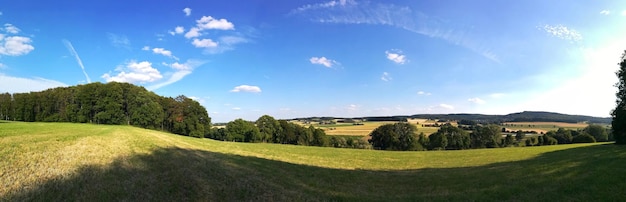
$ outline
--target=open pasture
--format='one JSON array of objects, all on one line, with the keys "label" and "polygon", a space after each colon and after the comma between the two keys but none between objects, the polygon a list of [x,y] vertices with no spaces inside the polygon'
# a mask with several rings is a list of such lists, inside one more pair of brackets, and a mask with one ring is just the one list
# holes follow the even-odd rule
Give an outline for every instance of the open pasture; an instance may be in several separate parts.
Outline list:
[{"label": "open pasture", "polygon": [[126,126],[110,126],[83,124],[49,123],[0,123],[0,201],[138,201],[330,201],[501,201],[534,201],[538,200],[577,201],[622,201],[626,187],[626,171],[622,169],[626,162],[626,147],[609,144],[580,144],[534,147],[453,151],[399,152],[313,147],[273,144],[225,142],[193,138]]}]

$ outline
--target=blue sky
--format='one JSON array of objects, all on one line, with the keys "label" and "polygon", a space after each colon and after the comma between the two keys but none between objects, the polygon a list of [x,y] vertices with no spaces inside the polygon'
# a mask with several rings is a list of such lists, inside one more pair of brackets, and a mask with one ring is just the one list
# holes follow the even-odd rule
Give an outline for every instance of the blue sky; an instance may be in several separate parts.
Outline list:
[{"label": "blue sky", "polygon": [[395,0],[384,1],[335,0],[277,1],[246,0],[224,1],[163,0],[153,1],[63,1],[22,0],[1,3],[0,10],[0,92],[20,92],[39,91],[52,87],[115,81],[135,83],[164,96],[188,95],[205,106],[214,122],[225,122],[239,118],[254,120],[265,113],[280,118],[319,116],[355,117],[360,116],[405,115],[424,113],[466,113],[505,114],[527,110],[537,110],[607,117],[614,106],[617,63],[626,47],[626,5],[619,1],[530,0],[526,1],[434,1]]}]

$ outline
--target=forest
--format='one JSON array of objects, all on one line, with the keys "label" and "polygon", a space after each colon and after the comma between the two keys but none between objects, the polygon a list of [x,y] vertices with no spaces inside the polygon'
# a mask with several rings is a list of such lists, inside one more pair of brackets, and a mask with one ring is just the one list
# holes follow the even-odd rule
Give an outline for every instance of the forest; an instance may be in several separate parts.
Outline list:
[{"label": "forest", "polygon": [[39,92],[21,93],[6,93],[0,94],[0,116],[2,120],[33,122],[63,122],[86,123],[120,125],[130,125],[150,129],[156,129],[170,132],[181,135],[203,137],[211,131],[211,120],[205,108],[196,101],[182,95],[173,98],[160,96],[141,87],[126,83],[111,82],[104,84],[98,82],[82,85],[54,88]]}]

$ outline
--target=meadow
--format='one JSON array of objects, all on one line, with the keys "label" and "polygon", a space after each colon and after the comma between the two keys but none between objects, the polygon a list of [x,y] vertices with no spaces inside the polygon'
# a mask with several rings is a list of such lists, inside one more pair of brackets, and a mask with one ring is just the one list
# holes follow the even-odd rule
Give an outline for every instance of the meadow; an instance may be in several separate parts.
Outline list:
[{"label": "meadow", "polygon": [[273,144],[225,142],[187,137],[127,126],[94,125],[88,124],[0,122],[0,201],[109,201],[303,201],[326,201],[331,200],[354,201],[538,201],[622,201],[626,188],[626,147],[609,144],[583,144],[455,151],[399,152],[331,148]]}]

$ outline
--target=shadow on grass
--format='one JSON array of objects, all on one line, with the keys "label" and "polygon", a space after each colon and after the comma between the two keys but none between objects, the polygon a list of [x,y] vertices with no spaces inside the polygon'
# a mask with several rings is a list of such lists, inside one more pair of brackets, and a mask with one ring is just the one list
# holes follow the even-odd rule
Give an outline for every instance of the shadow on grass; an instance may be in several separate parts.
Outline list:
[{"label": "shadow on grass", "polygon": [[476,201],[501,201],[505,200],[524,201],[548,200],[567,201],[617,201],[626,199],[626,147],[611,145],[596,145],[547,153],[536,158],[515,162],[497,163],[479,167],[386,171],[333,169],[294,164],[258,158],[176,148],[158,149],[151,154],[139,155],[118,159],[108,167],[89,166],[83,167],[74,175],[45,182],[39,186],[4,198],[10,201],[166,201],[324,201],[332,200],[365,201],[447,201],[451,200]]}]

